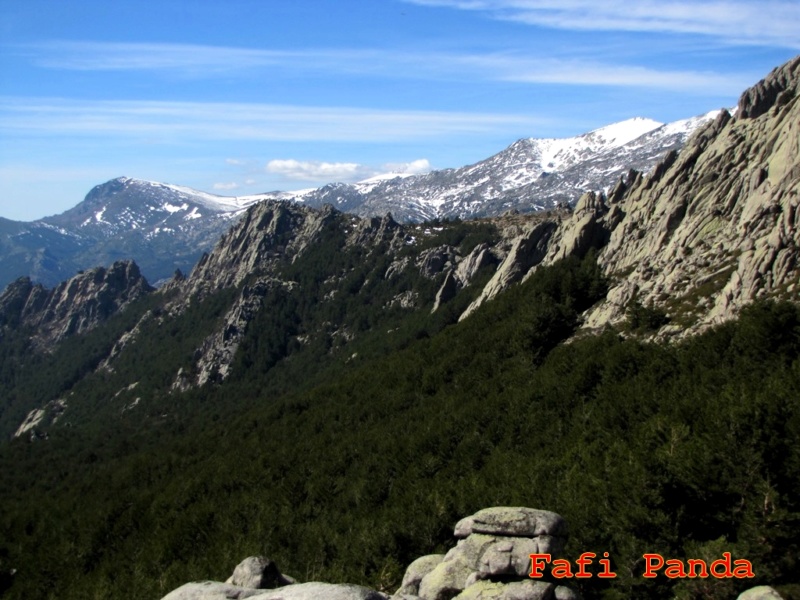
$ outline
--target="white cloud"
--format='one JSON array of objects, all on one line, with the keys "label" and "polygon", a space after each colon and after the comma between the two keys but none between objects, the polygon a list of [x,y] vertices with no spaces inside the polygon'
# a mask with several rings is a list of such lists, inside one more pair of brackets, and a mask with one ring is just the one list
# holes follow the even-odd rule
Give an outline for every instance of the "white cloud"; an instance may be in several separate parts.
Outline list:
[{"label": "white cloud", "polygon": [[487,12],[496,18],[566,30],[660,32],[682,34],[697,34],[715,37],[730,43],[769,45],[800,49],[800,5],[794,0],[766,0],[757,2],[737,0],[694,0],[690,1],[656,0],[609,0],[601,2],[594,0],[404,0],[417,5],[447,7],[455,9]]},{"label": "white cloud", "polygon": [[236,189],[240,186],[234,182],[229,182],[225,183],[220,182],[220,183],[213,183],[213,189],[216,190],[228,191]]},{"label": "white cloud", "polygon": [[374,170],[364,165],[356,163],[309,161],[300,161],[292,159],[276,159],[268,162],[265,170],[269,173],[279,175],[291,180],[312,182],[317,181],[329,182],[334,181],[351,182],[367,178],[376,174]]},{"label": "white cloud", "polygon": [[267,173],[281,176],[295,181],[316,182],[345,182],[350,183],[359,181],[383,174],[391,173],[411,175],[425,173],[431,171],[431,165],[427,159],[420,159],[408,162],[388,163],[378,167],[356,163],[346,162],[300,161],[292,159],[276,159],[268,162],[266,168]]},{"label": "white cloud", "polygon": [[384,165],[382,170],[386,172],[404,174],[421,174],[429,172],[431,168],[430,162],[426,159],[419,159],[405,163],[388,163]]}]

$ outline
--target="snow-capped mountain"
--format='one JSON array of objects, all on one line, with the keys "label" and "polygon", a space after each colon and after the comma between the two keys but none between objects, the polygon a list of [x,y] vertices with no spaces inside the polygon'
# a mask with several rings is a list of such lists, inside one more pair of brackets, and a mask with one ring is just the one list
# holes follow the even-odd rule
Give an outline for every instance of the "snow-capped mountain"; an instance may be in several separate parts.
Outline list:
[{"label": "snow-capped mountain", "polygon": [[385,174],[355,184],[333,183],[317,189],[236,197],[219,196],[180,186],[121,177],[94,187],[80,204],[61,214],[30,223],[22,223],[0,219],[0,287],[25,274],[46,285],[53,285],[74,275],[76,271],[102,265],[107,266],[120,259],[134,259],[148,280],[157,284],[171,277],[177,268],[186,273],[250,205],[265,199],[293,200],[316,208],[328,203],[343,211],[365,216],[382,216],[390,212],[397,221],[418,221],[450,217],[469,218],[498,215],[513,209],[526,213],[576,201],[583,191],[607,189],[631,168],[648,172],[667,151],[680,148],[698,126],[715,117],[718,111],[690,119],[667,124],[637,117],[575,137],[563,139],[522,139],[488,159],[462,168],[433,171],[422,175]]},{"label": "snow-capped mountain", "polygon": [[106,238],[136,231],[147,239],[153,239],[165,235],[196,232],[198,224],[203,223],[199,229],[206,229],[205,225],[210,222],[229,221],[241,215],[246,208],[263,198],[259,196],[233,197],[218,196],[180,186],[121,177],[94,187],[79,205],[59,215],[42,219],[42,222],[80,234]]},{"label": "snow-capped mountain", "polygon": [[561,139],[521,139],[499,153],[474,165],[410,176],[398,176],[352,184],[332,184],[313,191],[296,195],[294,199],[316,207],[329,203],[344,211],[366,216],[376,216],[390,212],[399,221],[415,221],[451,217],[468,218],[497,215],[512,209],[528,212],[549,208],[561,203],[573,203],[583,191],[606,189],[613,186],[631,167],[647,173],[669,150],[679,149],[698,126],[716,117],[718,110],[701,116],[666,124],[648,119],[636,118],[610,125],[576,137]]},{"label": "snow-capped mountain", "polygon": [[83,269],[101,265],[109,265],[119,259],[134,258],[149,281],[157,283],[171,277],[178,268],[185,274],[249,206],[265,198],[261,196],[223,197],[179,186],[121,177],[97,186],[90,191],[82,202],[66,212],[30,223],[21,223],[3,220],[0,224],[0,284],[4,285],[20,276],[27,275],[47,285],[53,285]]}]

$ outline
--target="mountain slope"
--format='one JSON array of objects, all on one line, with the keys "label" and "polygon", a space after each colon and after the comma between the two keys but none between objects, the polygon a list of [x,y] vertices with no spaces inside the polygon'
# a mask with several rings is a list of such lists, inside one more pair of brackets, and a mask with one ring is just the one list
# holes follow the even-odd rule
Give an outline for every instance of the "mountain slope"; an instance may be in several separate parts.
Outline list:
[{"label": "mountain slope", "polygon": [[[608,193],[587,193],[574,209],[434,226],[402,225],[388,216],[379,219],[348,216],[329,205],[318,211],[298,202],[267,200],[249,208],[185,279],[175,278],[162,292],[176,296],[160,312],[147,315],[141,326],[155,327],[186,314],[192,306],[220,297],[220,320],[205,331],[197,330],[203,341],[171,368],[170,383],[176,390],[225,380],[235,372],[254,323],[266,318],[275,340],[267,342],[270,368],[313,347],[318,352],[342,351],[381,322],[387,329],[419,310],[448,313],[446,320],[465,319],[481,305],[541,267],[598,249],[598,262],[611,283],[607,297],[585,315],[586,327],[601,328],[607,325],[647,330],[650,335],[685,335],[734,317],[742,306],[761,296],[798,299],[800,276],[798,211],[800,111],[796,97],[799,59],[785,65],[743,96],[735,118],[724,110],[697,132],[680,154],[672,150],[648,177],[632,170]],[[626,156],[624,148],[658,148],[665,137],[683,135],[698,123],[657,127],[651,122],[633,122],[602,130],[569,142],[522,141],[491,160],[499,182],[530,157],[531,164],[576,165],[600,160],[597,147],[605,147],[608,160]],[[89,196],[85,210],[65,216],[63,222],[105,229],[104,212],[116,207],[107,200],[141,184],[122,179]],[[151,205],[147,212],[182,212],[181,218],[200,212],[199,201],[191,210],[184,196],[180,204]],[[105,365],[113,370],[115,361],[135,346],[135,334],[116,344]],[[281,321],[269,313],[275,301],[288,310]],[[461,179],[489,168],[481,165],[460,171]],[[455,176],[456,171],[402,180]],[[753,117],[753,102],[759,103],[759,117]],[[160,215],[146,226],[170,219]],[[765,108],[763,98],[771,97],[774,105]],[[375,189],[397,182],[377,182]]]}]

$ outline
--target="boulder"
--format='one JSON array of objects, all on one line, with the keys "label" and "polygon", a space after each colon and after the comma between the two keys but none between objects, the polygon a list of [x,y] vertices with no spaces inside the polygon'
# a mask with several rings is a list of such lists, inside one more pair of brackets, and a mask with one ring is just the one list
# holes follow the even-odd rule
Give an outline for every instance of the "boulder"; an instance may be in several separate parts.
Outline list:
[{"label": "boulder", "polygon": [[771,587],[767,586],[760,586],[749,589],[738,596],[737,600],[782,600],[782,598],[778,593],[778,592]]},{"label": "boulder", "polygon": [[442,562],[429,573],[423,577],[419,585],[418,595],[425,600],[449,600],[464,590],[470,577],[474,574],[474,570],[466,561],[466,557],[451,550]]},{"label": "boulder", "polygon": [[523,578],[529,575],[531,561],[530,554],[543,554],[560,555],[563,549],[564,539],[546,535],[532,538],[512,537],[494,537],[481,534],[472,534],[466,540],[466,545],[475,544],[479,546],[482,551],[477,562],[473,567],[480,579],[487,579],[491,577],[510,575]]},{"label": "boulder", "polygon": [[266,557],[260,556],[254,556],[245,559],[237,565],[231,577],[227,582],[234,585],[245,588],[258,589],[270,589],[284,586],[294,582],[282,575],[274,561]]},{"label": "boulder", "polygon": [[503,536],[528,537],[542,536],[567,537],[567,524],[561,516],[553,512],[523,507],[493,507],[481,510],[471,516],[465,518],[458,522],[455,528],[454,535],[458,538],[464,538],[473,533],[479,533]]},{"label": "boulder", "polygon": [[556,586],[554,593],[554,600],[582,600],[582,596],[576,591],[569,587],[565,586]]},{"label": "boulder", "polygon": [[436,568],[443,560],[446,555],[440,554],[427,555],[414,560],[407,568],[400,587],[395,594],[396,598],[402,596],[416,596],[419,591],[419,587],[420,583],[425,576]]},{"label": "boulder", "polygon": [[315,582],[290,585],[276,590],[264,591],[254,597],[260,600],[388,600],[388,596],[374,590],[361,586],[349,584],[335,584]]}]

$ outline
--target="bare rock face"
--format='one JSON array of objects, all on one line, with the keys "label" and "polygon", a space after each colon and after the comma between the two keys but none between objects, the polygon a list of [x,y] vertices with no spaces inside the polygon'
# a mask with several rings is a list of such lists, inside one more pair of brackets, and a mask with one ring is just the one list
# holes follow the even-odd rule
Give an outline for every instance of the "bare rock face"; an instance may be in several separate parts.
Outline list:
[{"label": "bare rock face", "polygon": [[496,260],[490,249],[488,244],[484,243],[475,247],[458,265],[455,272],[456,279],[464,285],[468,285],[476,275],[478,271],[485,267],[495,264]]},{"label": "bare rock face", "polygon": [[210,381],[220,382],[229,375],[236,351],[244,336],[247,325],[255,316],[261,307],[262,300],[269,290],[278,287],[291,287],[291,284],[269,277],[260,277],[253,284],[244,286],[241,292],[225,315],[222,326],[208,336],[196,353],[197,385],[203,385]]},{"label": "bare rock face", "polygon": [[277,201],[265,201],[248,210],[243,218],[223,236],[210,254],[204,255],[192,271],[182,288],[185,297],[202,297],[214,291],[237,286],[244,282],[251,274],[266,271],[282,260],[290,260],[303,252],[336,217],[336,213],[330,206],[318,211],[300,205]]},{"label": "bare rock face", "polygon": [[551,263],[569,256],[574,255],[582,257],[592,248],[600,247],[607,241],[608,233],[602,222],[602,218],[609,210],[602,195],[594,192],[587,192],[579,200],[576,206],[571,219],[563,222],[556,233],[550,241],[546,262]]},{"label": "bare rock face", "polygon": [[460,321],[467,317],[486,301],[491,299],[514,283],[520,281],[530,269],[542,262],[546,255],[551,237],[556,230],[556,224],[554,220],[547,219],[532,224],[527,230],[512,241],[510,250],[492,278],[484,288],[481,294],[466,310],[461,316]]},{"label": "bare rock face", "polygon": [[107,269],[102,267],[83,272],[49,290],[38,284],[34,285],[26,278],[20,279],[8,286],[0,297],[0,325],[10,324],[28,326],[35,329],[34,340],[38,347],[44,349],[57,343],[67,336],[88,331],[134,301],[153,291],[140,272],[136,264],[130,261],[118,261]]}]

